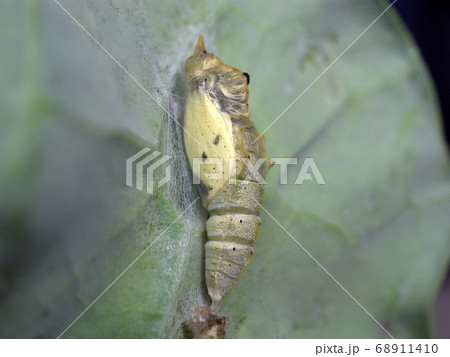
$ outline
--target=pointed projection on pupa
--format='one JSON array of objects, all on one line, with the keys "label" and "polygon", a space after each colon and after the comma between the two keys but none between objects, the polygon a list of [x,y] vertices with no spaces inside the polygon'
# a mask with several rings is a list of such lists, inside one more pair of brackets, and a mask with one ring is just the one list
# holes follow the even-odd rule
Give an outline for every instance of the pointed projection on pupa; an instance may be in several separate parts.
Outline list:
[{"label": "pointed projection on pupa", "polygon": [[256,239],[261,222],[259,215],[265,184],[254,177],[264,178],[270,167],[270,159],[266,152],[265,140],[256,129],[250,118],[248,104],[248,87],[250,78],[248,74],[225,64],[216,56],[206,51],[202,36],[200,36],[194,51],[185,63],[186,85],[186,102],[184,122],[185,131],[184,138],[187,155],[195,177],[199,183],[199,190],[204,205],[210,215],[206,224],[208,240],[205,246],[205,272],[207,289],[212,301],[211,310],[216,310],[223,298],[232,288],[250,262],[253,252],[253,244]]}]

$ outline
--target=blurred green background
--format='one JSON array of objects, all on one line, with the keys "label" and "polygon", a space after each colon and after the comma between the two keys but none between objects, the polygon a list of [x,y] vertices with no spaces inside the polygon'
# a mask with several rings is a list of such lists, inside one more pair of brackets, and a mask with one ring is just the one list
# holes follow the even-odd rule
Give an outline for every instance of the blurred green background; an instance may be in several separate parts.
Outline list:
[{"label": "blurred green background", "polygon": [[[229,64],[251,74],[250,103],[253,122],[262,131],[340,55],[387,7],[386,1],[311,0],[274,2],[239,1],[59,1],[62,6],[119,62],[122,68],[54,1],[3,1],[0,6],[0,86],[0,337],[31,338],[59,336],[147,247],[148,251],[69,328],[62,337],[83,338],[168,338],[189,336],[186,321],[198,306],[208,304],[203,273],[204,224],[207,216],[197,199],[184,153],[181,128],[174,121],[183,121],[183,61],[190,55],[199,34],[204,34],[207,48]],[[229,338],[383,338],[389,335],[286,234],[281,225],[395,338],[433,337],[430,312],[448,265],[450,250],[450,173],[434,91],[416,48],[392,7],[265,133],[271,157],[314,158],[327,184],[319,185],[314,180],[294,185],[300,166],[289,167],[288,185],[281,185],[277,166],[269,173],[264,206],[279,224],[264,212],[254,259],[235,289],[226,297],[219,312],[230,318]],[[151,195],[125,185],[125,160],[145,147],[170,155],[171,181]]]}]

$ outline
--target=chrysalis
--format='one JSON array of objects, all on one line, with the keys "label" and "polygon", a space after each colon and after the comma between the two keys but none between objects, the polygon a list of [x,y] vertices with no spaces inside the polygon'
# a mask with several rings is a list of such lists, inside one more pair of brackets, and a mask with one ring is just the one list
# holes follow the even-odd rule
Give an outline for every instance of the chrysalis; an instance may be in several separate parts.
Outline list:
[{"label": "chrysalis", "polygon": [[207,289],[212,302],[211,310],[215,311],[223,298],[232,288],[250,262],[253,252],[252,246],[256,239],[261,222],[259,215],[265,184],[258,178],[264,178],[270,167],[270,160],[266,152],[265,140],[256,129],[249,118],[248,93],[249,75],[223,63],[219,58],[206,51],[201,35],[193,53],[185,62],[186,84],[185,132],[184,137],[187,155],[194,173],[199,182],[199,190],[205,207],[210,215],[206,225],[208,240],[205,246],[205,273]]}]

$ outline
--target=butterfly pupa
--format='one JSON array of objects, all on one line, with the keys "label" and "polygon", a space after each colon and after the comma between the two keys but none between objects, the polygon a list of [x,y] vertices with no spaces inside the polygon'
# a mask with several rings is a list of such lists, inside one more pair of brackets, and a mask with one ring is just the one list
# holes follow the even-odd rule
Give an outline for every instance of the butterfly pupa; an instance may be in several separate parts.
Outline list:
[{"label": "butterfly pupa", "polygon": [[[212,301],[211,310],[215,311],[224,297],[232,288],[250,262],[253,252],[253,245],[256,239],[261,222],[259,216],[264,190],[264,183],[254,177],[264,178],[270,167],[270,159],[266,152],[265,140],[256,129],[250,118],[248,103],[248,87],[250,78],[248,74],[223,63],[218,57],[206,51],[202,36],[200,36],[194,51],[185,64],[186,86],[186,101],[184,123],[185,130],[184,139],[186,152],[194,174],[200,183],[199,190],[202,201],[209,214],[206,226],[208,241],[205,245],[205,277],[208,293]],[[210,159],[220,159],[222,164],[208,164]],[[203,165],[194,165],[200,161]]]}]

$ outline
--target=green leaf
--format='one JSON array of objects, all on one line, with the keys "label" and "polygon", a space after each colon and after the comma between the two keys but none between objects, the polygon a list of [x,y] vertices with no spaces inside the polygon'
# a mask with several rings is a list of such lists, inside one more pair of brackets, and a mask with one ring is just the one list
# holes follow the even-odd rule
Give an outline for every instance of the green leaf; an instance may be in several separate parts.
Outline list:
[{"label": "green leaf", "polygon": [[[187,320],[198,306],[210,304],[204,284],[203,260],[204,226],[207,217],[192,183],[182,141],[183,91],[183,66],[200,33],[204,35],[206,46],[227,63],[251,74],[250,101],[252,119],[261,131],[270,126],[265,134],[269,152],[273,158],[297,158],[299,164],[288,166],[288,184],[280,184],[280,168],[276,165],[269,174],[262,217],[263,222],[252,263],[234,289],[226,296],[219,312],[231,320],[228,338],[366,338],[389,337],[379,324],[396,338],[431,337],[430,310],[447,266],[450,253],[450,173],[434,92],[419,53],[391,8],[361,36],[357,37],[388,7],[384,1],[352,1],[322,0],[272,2],[193,1],[127,2],[60,1],[61,5],[96,39],[97,43],[54,1],[8,1],[1,3],[0,87],[0,337],[61,337],[84,338],[149,338],[188,337]],[[171,181],[150,195],[125,185],[125,160],[145,147],[170,155]],[[314,175],[300,185],[294,184],[305,158],[313,158],[326,184],[318,184]],[[164,176],[163,167],[156,171],[155,183]]]}]

